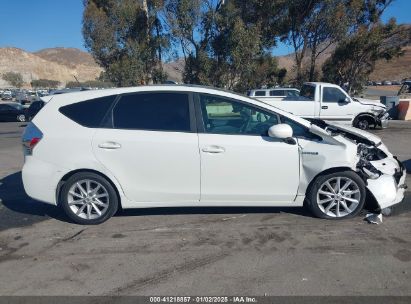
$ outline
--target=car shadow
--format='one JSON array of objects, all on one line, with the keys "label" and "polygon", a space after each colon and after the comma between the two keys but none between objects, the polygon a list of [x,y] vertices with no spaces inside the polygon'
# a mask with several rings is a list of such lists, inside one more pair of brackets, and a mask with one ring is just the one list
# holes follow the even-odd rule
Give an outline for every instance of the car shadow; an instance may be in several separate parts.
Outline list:
[{"label": "car shadow", "polygon": [[28,226],[33,224],[50,218],[54,218],[59,220],[68,222],[69,220],[61,210],[54,206],[36,201],[27,196],[24,189],[22,181],[21,172],[17,172],[7,176],[0,180],[0,230],[18,227]]},{"label": "car shadow", "polygon": [[[7,176],[0,180],[0,231],[11,228],[29,226],[35,223],[43,221],[52,218],[65,222],[73,223],[64,213],[60,208],[31,199],[25,192],[22,181],[21,172],[17,172]],[[189,215],[214,214],[218,215],[225,214],[248,214],[269,213],[274,214],[285,213],[312,218],[311,214],[306,208],[296,207],[162,207],[160,208],[142,208],[119,210],[115,216],[121,217],[128,216],[173,215]],[[406,195],[403,206],[394,214],[399,214],[410,211],[410,195]]]}]

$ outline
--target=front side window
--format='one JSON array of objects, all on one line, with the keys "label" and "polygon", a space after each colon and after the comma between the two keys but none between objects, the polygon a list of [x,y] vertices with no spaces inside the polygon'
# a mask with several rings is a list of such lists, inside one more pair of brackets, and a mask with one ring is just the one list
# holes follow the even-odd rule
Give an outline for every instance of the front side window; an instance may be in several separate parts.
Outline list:
[{"label": "front side window", "polygon": [[347,97],[340,89],[331,87],[325,87],[323,90],[323,102],[333,103],[344,102],[344,101]]},{"label": "front side window", "polygon": [[200,100],[202,112],[205,131],[206,133],[225,134],[256,135],[263,136],[267,136],[269,127],[279,123],[278,115],[261,110],[259,108],[226,98],[212,95],[200,95]]},{"label": "front side window", "polygon": [[188,132],[191,130],[190,125],[189,99],[187,93],[136,93],[122,96],[113,109],[113,128],[122,129],[154,130],[165,131],[175,131]]}]

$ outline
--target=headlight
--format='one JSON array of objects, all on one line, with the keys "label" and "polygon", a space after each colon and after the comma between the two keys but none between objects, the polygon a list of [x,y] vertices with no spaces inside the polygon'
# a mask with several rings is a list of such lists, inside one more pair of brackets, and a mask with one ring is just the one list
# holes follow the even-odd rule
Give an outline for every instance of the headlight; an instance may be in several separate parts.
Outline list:
[{"label": "headlight", "polygon": [[378,107],[374,107],[371,109],[371,113],[372,112],[376,115],[383,114],[381,113],[385,112],[385,109],[383,108]]}]

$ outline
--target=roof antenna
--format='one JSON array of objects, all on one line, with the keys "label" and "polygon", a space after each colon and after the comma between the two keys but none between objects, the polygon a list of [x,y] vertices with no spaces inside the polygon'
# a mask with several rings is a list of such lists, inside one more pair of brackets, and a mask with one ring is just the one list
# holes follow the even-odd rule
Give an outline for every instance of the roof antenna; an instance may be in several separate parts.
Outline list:
[{"label": "roof antenna", "polygon": [[72,76],[74,77],[79,86],[81,90],[82,91],[87,89],[84,88],[83,87],[75,75],[73,74]]}]

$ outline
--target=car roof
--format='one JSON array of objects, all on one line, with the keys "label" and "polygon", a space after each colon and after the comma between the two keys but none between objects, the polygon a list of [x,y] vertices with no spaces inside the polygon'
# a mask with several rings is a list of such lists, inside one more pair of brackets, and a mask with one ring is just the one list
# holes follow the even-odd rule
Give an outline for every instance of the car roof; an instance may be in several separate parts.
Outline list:
[{"label": "car roof", "polygon": [[272,88],[258,89],[254,89],[250,90],[250,92],[259,91],[268,91],[283,90],[297,90],[298,92],[298,89],[296,88],[279,87],[278,87],[276,88]]}]

